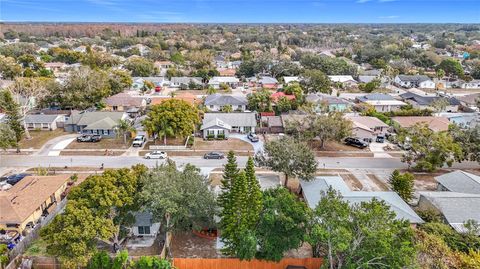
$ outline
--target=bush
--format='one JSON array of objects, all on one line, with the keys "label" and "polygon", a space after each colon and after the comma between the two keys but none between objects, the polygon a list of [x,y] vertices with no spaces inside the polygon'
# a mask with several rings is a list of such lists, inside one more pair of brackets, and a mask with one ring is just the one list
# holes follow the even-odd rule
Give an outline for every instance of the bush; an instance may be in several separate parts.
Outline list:
[{"label": "bush", "polygon": [[217,136],[217,140],[224,140],[225,138],[225,134],[218,134]]},{"label": "bush", "polygon": [[191,146],[189,147],[193,146],[194,142],[194,136],[189,136],[188,140],[187,141],[187,146]]},{"label": "bush", "polygon": [[214,140],[215,138],[216,137],[212,134],[209,134],[206,136],[207,140]]}]

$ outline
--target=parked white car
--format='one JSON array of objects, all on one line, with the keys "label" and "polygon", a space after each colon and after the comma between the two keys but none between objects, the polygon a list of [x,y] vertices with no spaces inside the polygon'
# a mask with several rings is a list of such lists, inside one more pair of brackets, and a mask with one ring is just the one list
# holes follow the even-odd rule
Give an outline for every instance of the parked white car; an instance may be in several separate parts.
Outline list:
[{"label": "parked white car", "polygon": [[142,147],[143,145],[146,141],[146,137],[143,135],[137,135],[134,139],[132,145],[134,147]]},{"label": "parked white car", "polygon": [[145,156],[146,159],[163,159],[167,158],[167,153],[162,151],[152,151],[154,152],[147,153]]}]

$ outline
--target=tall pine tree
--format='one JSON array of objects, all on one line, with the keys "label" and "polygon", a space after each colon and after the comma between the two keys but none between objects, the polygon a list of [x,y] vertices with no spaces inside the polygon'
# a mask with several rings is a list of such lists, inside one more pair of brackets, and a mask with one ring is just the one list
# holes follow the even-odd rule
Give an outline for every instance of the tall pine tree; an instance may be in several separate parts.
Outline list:
[{"label": "tall pine tree", "polygon": [[233,255],[241,259],[250,259],[254,257],[256,250],[256,246],[255,229],[258,223],[262,208],[262,195],[259,183],[255,175],[253,159],[249,158],[247,165],[244,171],[238,172],[233,153],[229,153],[229,160],[224,172],[223,193],[219,198],[219,202],[222,207],[221,218],[222,218],[220,223],[222,240],[225,245],[223,252],[228,255]]},{"label": "tall pine tree", "polygon": [[252,157],[249,157],[247,163],[245,170],[246,182],[247,180],[248,198],[249,209],[248,213],[249,227],[255,227],[259,219],[262,209],[263,204],[262,201],[262,193],[259,182],[255,175],[254,162]]},{"label": "tall pine tree", "polygon": [[20,107],[18,103],[14,99],[11,92],[7,90],[3,90],[5,91],[0,92],[0,109],[3,110],[6,115],[6,120],[5,122],[9,127],[15,134],[17,153],[20,152],[19,142],[23,137],[25,131],[24,127],[22,123],[22,117],[20,113]]}]

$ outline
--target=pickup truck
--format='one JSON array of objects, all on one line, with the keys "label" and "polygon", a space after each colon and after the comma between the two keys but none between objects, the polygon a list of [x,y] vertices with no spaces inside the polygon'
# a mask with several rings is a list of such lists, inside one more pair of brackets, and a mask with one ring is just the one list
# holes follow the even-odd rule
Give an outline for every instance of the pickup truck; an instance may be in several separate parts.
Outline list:
[{"label": "pickup truck", "polygon": [[137,135],[134,139],[132,145],[134,147],[142,147],[145,142],[146,142],[146,138],[145,135]]}]

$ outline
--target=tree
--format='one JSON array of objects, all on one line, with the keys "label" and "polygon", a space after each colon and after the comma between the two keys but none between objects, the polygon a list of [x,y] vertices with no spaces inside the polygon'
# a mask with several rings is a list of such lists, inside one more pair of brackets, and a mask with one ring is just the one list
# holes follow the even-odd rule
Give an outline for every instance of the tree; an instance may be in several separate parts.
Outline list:
[{"label": "tree", "polygon": [[422,171],[433,171],[445,165],[451,166],[456,161],[460,161],[463,157],[462,149],[459,144],[455,142],[452,136],[447,132],[434,132],[425,124],[417,124],[407,129],[400,129],[398,137],[399,142],[410,146],[403,156],[402,161],[408,163],[410,167],[415,162],[415,169]]},{"label": "tree", "polygon": [[123,137],[124,143],[126,146],[127,142],[127,134],[135,131],[135,129],[129,121],[122,119],[120,119],[117,124],[116,129],[118,130],[118,134]]},{"label": "tree", "polygon": [[10,57],[6,57],[2,55],[0,55],[0,73],[4,79],[14,79],[14,78],[22,75],[22,67],[18,64],[16,62],[14,58]]},{"label": "tree", "polygon": [[124,67],[132,72],[132,76],[145,77],[151,76],[155,74],[156,72],[155,67],[152,61],[149,60],[142,57],[132,57],[125,63]]},{"label": "tree", "polygon": [[269,112],[273,111],[272,109],[272,105],[271,94],[268,90],[264,89],[262,89],[258,91],[247,96],[248,104],[248,108],[253,111],[262,112]]},{"label": "tree", "polygon": [[17,141],[16,140],[15,132],[6,124],[2,123],[0,123],[0,149],[4,149],[5,150],[16,146]]},{"label": "tree", "polygon": [[299,83],[297,82],[293,82],[295,83],[291,83],[286,87],[284,89],[284,93],[288,95],[295,95],[295,100],[299,106],[301,104],[304,102],[303,90]]},{"label": "tree", "polygon": [[318,92],[331,94],[331,82],[327,75],[321,71],[319,70],[306,70],[303,74],[303,80],[301,81],[301,85],[305,93],[312,93]]},{"label": "tree", "polygon": [[48,243],[47,250],[48,254],[58,257],[62,263],[67,268],[78,268],[78,266],[85,266],[97,250],[97,238],[101,238],[107,240],[111,235],[114,229],[112,224],[109,220],[96,217],[90,209],[78,202],[74,201],[69,201],[63,213],[56,216],[49,225],[43,228],[40,233],[42,238]]},{"label": "tree", "polygon": [[221,111],[222,112],[226,113],[230,113],[233,112],[233,109],[231,105],[227,104],[227,105],[222,106]]},{"label": "tree", "polygon": [[97,106],[101,106],[103,99],[111,95],[112,94],[111,79],[106,71],[100,70],[96,70],[85,67],[71,72],[63,85],[54,85],[48,88],[49,92],[45,99],[45,103],[49,105],[54,104],[58,105],[63,109],[85,109]]},{"label": "tree", "polygon": [[326,193],[322,193],[322,198],[314,211],[308,239],[314,250],[314,257],[325,256],[325,266],[332,269],[349,268],[400,268],[407,267],[414,262],[415,247],[413,241],[413,231],[408,220],[397,220],[394,213],[385,202],[374,199],[368,202],[363,202],[356,205],[350,205],[347,201],[343,201],[340,193],[330,188]]},{"label": "tree", "polygon": [[365,83],[363,83],[359,84],[359,89],[365,92],[370,93],[379,88],[381,84],[381,81],[377,79],[375,79],[369,82]]},{"label": "tree", "polygon": [[[216,207],[213,193],[210,189],[210,185],[208,179],[200,174],[199,169],[190,164],[186,164],[180,172],[171,160],[166,163],[161,165],[148,172],[142,179],[143,188],[140,194],[140,200],[145,208],[148,208],[152,213],[155,219],[160,220],[167,233],[174,230],[181,231],[204,228],[212,225]],[[167,241],[165,244],[168,248],[170,243],[167,236]]]},{"label": "tree", "polygon": [[192,134],[195,129],[196,124],[200,122],[198,112],[196,108],[185,101],[177,99],[169,99],[158,105],[154,105],[151,109],[143,123],[147,131],[155,135],[164,136],[164,144],[166,144],[166,136],[185,137]]},{"label": "tree", "polygon": [[110,91],[110,95],[114,95],[122,92],[126,89],[130,88],[132,86],[133,82],[132,78],[129,72],[122,70],[114,70],[109,73],[109,82],[111,90]]},{"label": "tree", "polygon": [[261,165],[269,168],[274,171],[283,173],[285,177],[285,186],[288,186],[288,181],[291,176],[298,177],[304,180],[312,180],[317,167],[317,163],[315,159],[315,155],[306,143],[294,140],[293,138],[288,137],[284,137],[278,140],[272,140],[265,143],[264,149],[264,153],[258,153],[256,156],[257,162]]},{"label": "tree", "polygon": [[291,249],[297,249],[304,241],[309,220],[309,211],[305,203],[299,200],[295,195],[284,188],[279,187],[275,189],[269,189],[263,192],[263,210],[260,215],[260,219],[255,232],[258,243],[258,249],[256,254],[256,258],[279,262],[283,257],[285,252]]},{"label": "tree", "polygon": [[460,62],[452,58],[447,58],[449,59],[445,59],[437,66],[437,70],[439,69],[444,70],[444,71],[448,76],[459,77],[463,77],[464,73],[463,67],[462,66]]},{"label": "tree", "polygon": [[279,98],[276,104],[275,109],[277,113],[277,114],[281,114],[281,113],[290,111],[292,109],[292,105],[290,100],[283,96]]},{"label": "tree", "polygon": [[285,122],[285,129],[286,133],[292,134],[298,139],[308,140],[310,141],[316,139],[320,140],[320,146],[323,150],[326,142],[331,141],[340,141],[351,134],[352,124],[350,120],[344,118],[342,113],[336,112],[331,112],[325,115],[319,115],[312,113],[303,118],[294,118]]},{"label": "tree", "polygon": [[394,191],[404,200],[408,202],[413,198],[414,186],[414,178],[413,174],[407,172],[403,174],[399,174],[401,173],[397,170],[394,170],[389,179],[389,183]]},{"label": "tree", "polygon": [[441,112],[445,111],[445,110],[450,103],[449,102],[446,98],[436,98],[431,104],[431,105],[435,110],[437,112]]},{"label": "tree", "polygon": [[437,68],[436,75],[438,79],[442,79],[445,75],[445,71],[444,70],[439,68],[438,70]]},{"label": "tree", "polygon": [[302,56],[300,60],[301,64],[307,69],[314,70],[318,70],[326,74],[331,75],[356,75],[357,71],[355,67],[348,64],[345,60],[338,58],[334,58],[317,55],[309,53]]},{"label": "tree", "polygon": [[480,164],[480,128],[479,124],[474,127],[466,128],[462,128],[457,125],[449,125],[449,133],[454,139],[454,141],[460,145],[464,154],[463,155],[464,160],[476,161]]},{"label": "tree", "polygon": [[4,91],[0,91],[0,109],[3,110],[6,115],[6,119],[5,122],[9,129],[14,132],[15,136],[15,145],[17,149],[17,153],[21,152],[20,151],[19,143],[23,137],[25,131],[24,126],[22,123],[22,118],[19,104],[15,101],[13,97],[11,92],[7,90],[2,90]]},{"label": "tree", "polygon": [[241,259],[245,259],[249,260],[254,257],[256,244],[251,244],[252,240],[255,240],[254,235],[254,230],[257,224],[262,207],[262,196],[259,184],[255,174],[253,160],[250,156],[247,162],[247,165],[244,171],[238,172],[233,154],[229,152],[228,166],[225,167],[224,182],[226,185],[222,187],[226,192],[221,197],[219,201],[222,208],[221,217],[222,241],[226,246],[221,250],[228,255],[234,255]]}]

